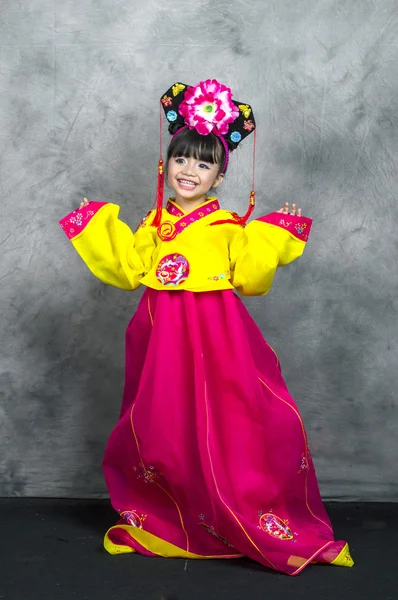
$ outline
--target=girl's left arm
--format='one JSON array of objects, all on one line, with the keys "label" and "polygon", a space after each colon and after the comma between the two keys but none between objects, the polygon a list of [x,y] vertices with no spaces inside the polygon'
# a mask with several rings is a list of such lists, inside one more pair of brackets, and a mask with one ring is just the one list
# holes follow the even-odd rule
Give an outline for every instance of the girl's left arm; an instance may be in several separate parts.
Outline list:
[{"label": "girl's left arm", "polygon": [[126,223],[119,219],[119,206],[111,203],[90,201],[90,203],[81,204],[79,208],[61,219],[60,224],[75,249],[91,272],[102,282],[126,290],[134,290],[140,285],[140,281],[152,266],[152,258],[155,251],[155,240],[150,227],[140,229],[134,234]]},{"label": "girl's left arm", "polygon": [[230,248],[230,256],[232,276],[232,283],[239,293],[243,295],[266,295],[270,289],[277,268],[288,264],[292,262],[303,254],[313,221],[306,217],[274,212],[250,222],[244,229],[239,231],[232,241]]}]

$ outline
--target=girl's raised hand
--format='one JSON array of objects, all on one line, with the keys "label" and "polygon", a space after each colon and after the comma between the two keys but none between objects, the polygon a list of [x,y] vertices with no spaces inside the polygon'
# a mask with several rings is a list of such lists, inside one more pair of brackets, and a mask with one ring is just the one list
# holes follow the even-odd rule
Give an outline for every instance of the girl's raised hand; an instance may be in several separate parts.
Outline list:
[{"label": "girl's raised hand", "polygon": [[80,209],[81,209],[88,205],[89,203],[88,199],[86,198],[84,198],[83,202],[80,203],[79,208]]},{"label": "girl's raised hand", "polygon": [[283,208],[282,208],[277,211],[276,212],[284,214],[289,214],[293,215],[302,216],[302,209],[300,208],[296,209],[296,204],[293,203],[292,206],[291,211],[288,202],[286,202]]}]

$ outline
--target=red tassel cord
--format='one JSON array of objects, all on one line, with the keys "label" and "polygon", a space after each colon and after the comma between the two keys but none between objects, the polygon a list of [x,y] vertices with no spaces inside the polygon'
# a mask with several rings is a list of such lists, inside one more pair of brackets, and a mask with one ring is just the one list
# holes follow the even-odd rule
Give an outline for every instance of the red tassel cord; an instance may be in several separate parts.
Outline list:
[{"label": "red tassel cord", "polygon": [[163,206],[164,190],[164,167],[163,160],[159,158],[158,167],[158,179],[156,199],[156,212],[154,218],[152,222],[152,226],[157,227],[161,224]]},{"label": "red tassel cord", "polygon": [[231,213],[233,218],[231,219],[217,221],[209,224],[212,226],[214,225],[225,224],[234,224],[239,225],[243,227],[245,226],[255,207],[255,193],[253,189],[250,194],[250,198],[249,207],[247,211],[243,217],[239,216],[236,212]]},{"label": "red tassel cord", "polygon": [[164,163],[162,157],[162,105],[163,104],[159,103],[159,135],[160,155],[158,163],[158,172],[157,189],[156,198],[154,204],[154,208],[156,205],[156,212],[154,218],[152,222],[152,226],[157,227],[161,224],[163,206],[164,194]]}]

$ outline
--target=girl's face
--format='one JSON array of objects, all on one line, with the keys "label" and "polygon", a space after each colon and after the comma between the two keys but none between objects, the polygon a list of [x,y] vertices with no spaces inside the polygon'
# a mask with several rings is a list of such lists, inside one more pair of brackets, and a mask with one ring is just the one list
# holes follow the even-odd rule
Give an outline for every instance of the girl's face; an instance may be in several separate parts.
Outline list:
[{"label": "girl's face", "polygon": [[171,157],[168,163],[168,183],[175,193],[176,202],[183,205],[182,208],[186,206],[194,207],[204,202],[206,195],[211,188],[217,188],[223,180],[223,174],[219,174],[219,165],[206,162],[193,158],[180,157]]}]

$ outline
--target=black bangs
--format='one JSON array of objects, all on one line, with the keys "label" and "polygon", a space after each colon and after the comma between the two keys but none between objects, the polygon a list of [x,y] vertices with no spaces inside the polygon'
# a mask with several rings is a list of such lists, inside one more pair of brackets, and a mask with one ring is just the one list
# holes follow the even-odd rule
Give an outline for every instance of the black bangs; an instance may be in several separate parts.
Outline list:
[{"label": "black bangs", "polygon": [[177,157],[192,158],[214,164],[218,164],[221,170],[225,161],[225,150],[221,142],[216,135],[212,133],[205,136],[201,135],[195,130],[191,130],[187,128],[177,134],[175,138],[171,142],[168,149],[167,160],[173,157]]}]

